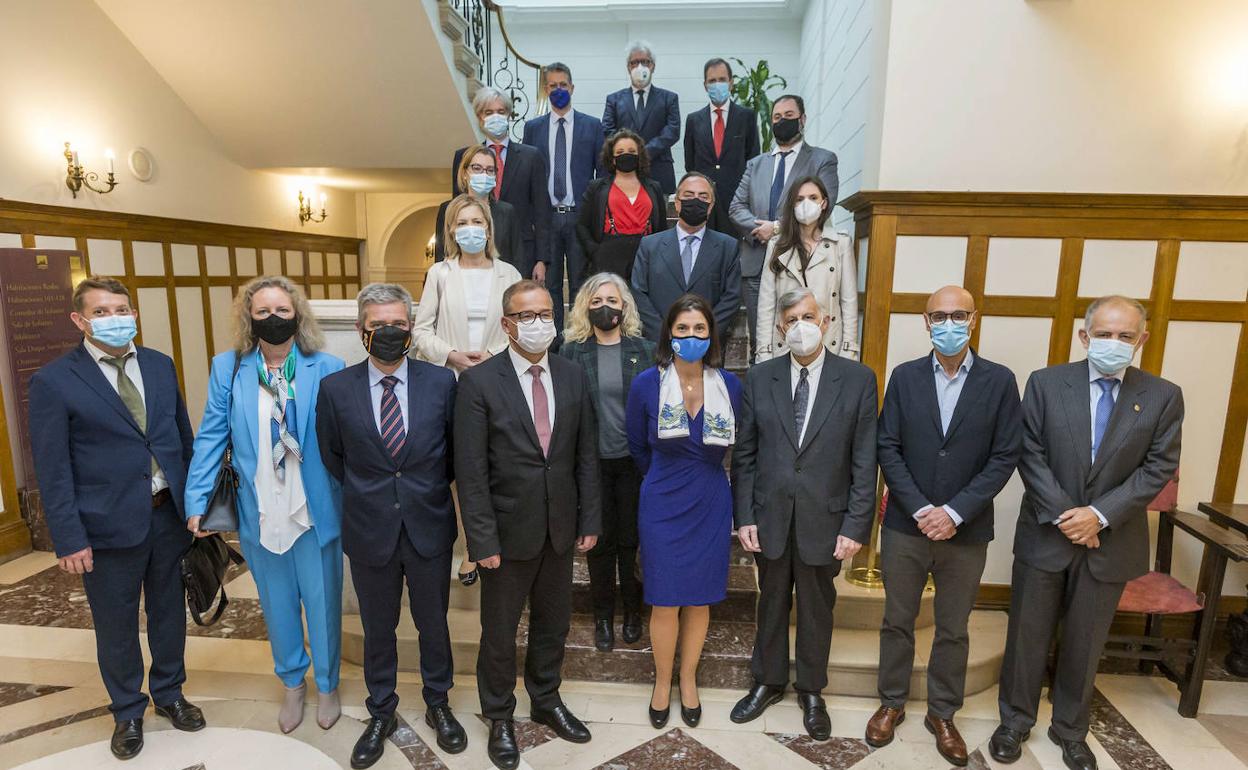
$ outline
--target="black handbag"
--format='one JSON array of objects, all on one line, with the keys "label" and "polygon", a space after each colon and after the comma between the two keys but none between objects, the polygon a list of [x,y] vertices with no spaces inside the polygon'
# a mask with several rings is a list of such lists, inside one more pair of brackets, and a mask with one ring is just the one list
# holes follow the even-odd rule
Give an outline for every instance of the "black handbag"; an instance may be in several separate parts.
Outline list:
[{"label": "black handbag", "polygon": [[[221,466],[216,477],[206,508],[199,524],[200,530],[211,532],[236,532],[240,526],[237,509],[237,491],[239,484],[239,477],[232,464],[232,438],[227,440]],[[232,375],[229,381],[229,396],[226,417],[227,433],[228,437],[232,405],[233,384],[240,367],[241,355],[236,352]]]},{"label": "black handbag", "polygon": [[[200,626],[209,626],[217,622],[228,605],[228,599],[223,585],[226,571],[231,563],[243,565],[244,559],[227,544],[220,534],[195,539],[180,558],[180,570],[190,612],[195,623]],[[213,602],[217,601],[216,610],[206,622],[202,616],[212,610]]]}]

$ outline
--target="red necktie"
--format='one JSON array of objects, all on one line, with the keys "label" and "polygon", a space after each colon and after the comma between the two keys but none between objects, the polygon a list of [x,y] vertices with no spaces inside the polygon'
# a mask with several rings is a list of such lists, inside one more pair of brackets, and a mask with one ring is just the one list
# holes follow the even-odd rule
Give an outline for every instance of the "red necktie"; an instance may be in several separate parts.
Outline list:
[{"label": "red necktie", "polygon": [[720,157],[722,152],[725,128],[723,117],[723,108],[715,108],[716,116],[713,127],[713,139],[716,158]]},{"label": "red necktie", "polygon": [[504,170],[503,151],[503,145],[496,143],[492,145],[496,158],[496,165],[497,169],[496,176],[496,184],[493,191],[494,198],[498,201],[503,181]]},{"label": "red necktie", "polygon": [[532,379],[533,417],[535,428],[544,456],[548,454],[551,437],[551,427],[548,401],[545,389],[541,379],[543,368],[539,365],[533,365],[527,370]]}]

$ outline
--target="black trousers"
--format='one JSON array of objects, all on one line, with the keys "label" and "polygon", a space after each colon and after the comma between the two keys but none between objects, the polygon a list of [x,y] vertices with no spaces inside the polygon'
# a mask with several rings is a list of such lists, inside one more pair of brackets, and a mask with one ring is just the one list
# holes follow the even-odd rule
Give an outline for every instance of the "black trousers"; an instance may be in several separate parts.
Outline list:
[{"label": "black trousers", "polygon": [[489,719],[511,719],[515,708],[516,654],[517,629],[527,600],[529,606],[528,647],[524,668],[525,685],[533,707],[548,710],[562,704],[558,692],[561,682],[561,670],[571,614],[571,585],[574,547],[562,555],[556,553],[548,540],[538,557],[527,560],[510,560],[504,555],[499,568],[481,570],[481,618],[482,634],[477,666],[478,690],[483,716]]},{"label": "black trousers", "polygon": [[757,634],[750,668],[757,683],[779,687],[787,686],[789,677],[789,621],[794,592],[797,600],[796,661],[796,691],[817,694],[827,685],[827,672],[836,595],[833,581],[841,566],[836,562],[823,566],[805,565],[798,555],[794,538],[795,527],[790,527],[790,540],[780,558],[771,561],[761,553],[755,554],[760,594],[757,605]]},{"label": "black trousers", "polygon": [[638,516],[639,494],[642,478],[631,457],[614,459],[600,458],[600,467],[603,531],[596,546],[587,555],[594,614],[596,619],[614,619],[617,572],[624,613],[639,613],[641,608],[642,590],[635,573],[638,545]]},{"label": "black trousers", "polygon": [[567,304],[571,305],[574,301],[582,281],[585,277],[585,260],[576,229],[578,217],[575,211],[560,213],[552,211],[550,229],[550,247],[551,261],[547,268],[546,285],[553,299],[556,329],[564,330],[564,283],[566,274],[568,289]]},{"label": "black trousers", "polygon": [[371,716],[384,718],[394,714],[400,699],[395,692],[398,662],[396,629],[400,620],[402,592],[405,581],[408,589],[411,615],[419,635],[420,663],[423,687],[422,696],[428,706],[447,705],[447,693],[453,685],[453,659],[447,619],[452,551],[426,558],[414,549],[405,530],[401,528],[394,553],[386,564],[372,567],[351,559],[350,565],[352,578],[357,595],[364,634],[364,673],[369,694],[365,704]]},{"label": "black trousers", "polygon": [[111,700],[110,709],[117,721],[142,718],[148,704],[148,696],[142,692],[144,665],[139,636],[139,601],[142,594],[147,621],[147,634],[152,660],[148,675],[151,698],[160,707],[182,698],[181,688],[186,678],[184,660],[186,629],[186,604],[178,561],[193,538],[171,500],[151,510],[151,526],[144,542],[129,548],[93,549],[93,571],[83,574],[83,585],[91,611],[95,632],[98,666]]}]

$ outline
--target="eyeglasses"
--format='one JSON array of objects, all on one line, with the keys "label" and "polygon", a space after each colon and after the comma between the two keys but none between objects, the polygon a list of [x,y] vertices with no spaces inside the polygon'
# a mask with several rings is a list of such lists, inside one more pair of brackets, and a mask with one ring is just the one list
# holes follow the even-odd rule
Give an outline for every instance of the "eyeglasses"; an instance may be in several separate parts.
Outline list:
[{"label": "eyeglasses", "polygon": [[653,60],[648,58],[644,59],[634,59],[629,61],[629,67],[630,69],[637,66],[642,65],[649,67],[653,67]]},{"label": "eyeglasses", "polygon": [[926,314],[932,324],[939,324],[943,323],[947,320],[952,320],[956,323],[967,323],[970,319],[973,311],[958,310],[951,313],[936,311]]},{"label": "eyeglasses", "polygon": [[554,318],[553,310],[547,310],[536,313],[529,311],[524,311],[516,313],[506,313],[506,317],[513,319],[514,322],[525,325],[530,325],[540,318],[544,322],[553,322]]},{"label": "eyeglasses", "polygon": [[475,164],[469,166],[469,172],[476,174],[484,174],[495,175],[496,171],[495,166],[486,166]]}]

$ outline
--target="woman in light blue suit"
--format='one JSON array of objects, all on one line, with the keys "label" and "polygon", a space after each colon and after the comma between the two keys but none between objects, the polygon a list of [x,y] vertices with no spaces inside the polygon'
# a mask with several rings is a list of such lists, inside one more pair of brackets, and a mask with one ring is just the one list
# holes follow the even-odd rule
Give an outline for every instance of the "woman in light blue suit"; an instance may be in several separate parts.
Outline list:
[{"label": "woman in light blue suit", "polygon": [[261,276],[242,287],[235,300],[234,350],[216,356],[212,363],[207,404],[194,445],[185,494],[188,529],[200,536],[207,534],[199,529],[227,444],[233,443],[233,463],[241,479],[238,491],[239,535],[243,552],[258,589],[277,674],[287,689],[277,722],[284,733],[294,730],[302,720],[309,660],[304,645],[303,616],[306,612],[309,645],[319,694],[317,720],[323,730],[332,727],[341,712],[337,693],[341,638],[342,553],[341,542],[341,488],[322,464],[315,429],[315,408],[321,378],[345,368],[341,359],[319,351],[325,340],[306,300],[296,285],[284,276]]}]

